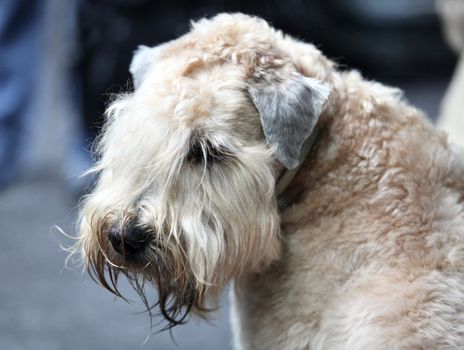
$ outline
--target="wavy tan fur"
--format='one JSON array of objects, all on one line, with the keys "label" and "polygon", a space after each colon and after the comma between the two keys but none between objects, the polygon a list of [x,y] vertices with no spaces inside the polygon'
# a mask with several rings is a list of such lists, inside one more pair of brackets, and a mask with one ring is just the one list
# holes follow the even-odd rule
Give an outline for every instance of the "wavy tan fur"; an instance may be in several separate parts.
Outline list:
[{"label": "wavy tan fur", "polygon": [[[88,268],[95,270],[97,279],[111,289],[117,288],[114,276],[122,272],[129,276],[143,296],[142,283],[151,281],[160,291],[160,308],[170,323],[182,322],[185,310],[204,316],[225,284],[234,279],[232,314],[236,349],[456,349],[464,347],[464,155],[416,109],[402,100],[399,90],[364,80],[357,72],[342,72],[311,44],[302,43],[271,28],[264,20],[239,14],[225,14],[193,23],[191,32],[158,48],[144,68],[130,67],[139,82],[135,91],[119,98],[108,109],[108,120],[98,146],[99,161],[92,171],[100,174],[97,185],[82,206],[80,245]],[[331,92],[320,119],[321,131],[307,159],[285,193],[292,205],[279,210],[274,185],[284,168],[273,158],[273,149],[266,146],[257,111],[246,92],[253,79],[284,79],[295,72],[323,83]],[[148,253],[149,264],[134,268],[112,250],[106,237],[108,227],[134,218],[152,234],[157,243]],[[218,145],[229,150],[224,162],[193,164],[188,161],[192,139],[199,141],[201,150]]]}]

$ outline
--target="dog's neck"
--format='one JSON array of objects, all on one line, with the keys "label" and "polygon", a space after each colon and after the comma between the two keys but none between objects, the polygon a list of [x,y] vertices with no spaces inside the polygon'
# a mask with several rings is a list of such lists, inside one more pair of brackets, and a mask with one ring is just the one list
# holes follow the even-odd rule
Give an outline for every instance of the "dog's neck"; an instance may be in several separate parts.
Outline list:
[{"label": "dog's neck", "polygon": [[[310,222],[319,220],[322,216],[344,211],[347,206],[352,206],[363,201],[366,196],[377,188],[377,181],[383,174],[383,168],[377,164],[381,161],[387,163],[388,152],[383,151],[383,136],[387,131],[396,139],[399,131],[419,121],[410,117],[418,114],[416,110],[400,100],[399,90],[385,87],[364,80],[355,72],[347,72],[338,75],[338,83],[332,92],[328,107],[321,116],[318,123],[320,127],[317,138],[298,172],[281,195],[286,206],[280,208],[282,228],[286,233],[296,230],[299,222]],[[397,143],[398,147],[406,141],[398,136]],[[392,118],[391,114],[406,116],[401,118]],[[356,174],[356,181],[351,180]]]},{"label": "dog's neck", "polygon": [[277,200],[280,211],[283,212],[288,208],[297,203],[304,195],[306,191],[306,183],[305,179],[307,174],[310,170],[308,164],[312,162],[310,159],[313,149],[317,144],[319,135],[322,131],[322,126],[318,126],[316,132],[312,134],[305,144],[304,147],[304,156],[300,162],[299,166],[297,168],[290,170],[284,170],[278,180],[276,188]]},{"label": "dog's neck", "polygon": [[288,169],[282,172],[277,183],[276,187],[276,191],[279,207],[283,209],[289,206],[292,202],[292,197],[286,191],[300,170],[302,166],[309,154],[318,136],[321,126],[317,123],[308,139],[304,143],[300,154],[300,158],[298,166],[293,169]]},{"label": "dog's neck", "polygon": [[276,186],[276,196],[280,210],[282,211],[291,206],[303,195],[304,181],[305,175],[311,168],[304,169],[311,166],[308,160],[319,142],[320,135],[331,123],[331,119],[341,113],[342,100],[347,96],[344,74],[334,73],[328,81],[324,81],[324,84],[331,87],[331,93],[323,112],[308,139],[304,143],[300,155],[299,163],[297,167],[293,169],[285,169],[283,166],[277,170],[280,174]]},{"label": "dog's neck", "polygon": [[[332,92],[326,107],[319,120],[312,135],[306,143],[298,168],[292,171],[283,171],[277,185],[277,194],[280,211],[283,215],[290,209],[305,201],[308,195],[327,174],[331,169],[343,168],[343,164],[348,160],[349,156],[346,152],[346,147],[353,139],[358,131],[349,126],[345,116],[351,108],[355,108],[361,103],[358,95],[352,93],[369,82],[363,82],[361,77],[355,73],[346,72],[337,74],[332,84]],[[341,144],[339,140],[348,140]]]}]

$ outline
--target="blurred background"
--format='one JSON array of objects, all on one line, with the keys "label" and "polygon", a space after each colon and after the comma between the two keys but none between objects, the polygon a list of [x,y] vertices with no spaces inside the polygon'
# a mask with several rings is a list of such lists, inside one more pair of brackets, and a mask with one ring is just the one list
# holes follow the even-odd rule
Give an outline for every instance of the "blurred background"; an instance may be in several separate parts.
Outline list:
[{"label": "blurred background", "polygon": [[434,0],[270,0],[266,1],[246,0],[172,0],[168,2],[145,0],[1,0],[0,5],[0,344],[0,349],[231,349],[231,336],[226,292],[220,308],[211,323],[192,321],[169,332],[154,333],[141,304],[127,286],[122,288],[135,301],[132,305],[117,299],[90,280],[79,268],[65,268],[66,253],[59,246],[73,243],[53,227],[58,226],[71,235],[75,234],[74,224],[78,199],[85,192],[90,180],[79,176],[92,162],[89,148],[102,123],[102,113],[112,94],[132,88],[128,68],[133,51],[139,44],[154,45],[188,32],[189,20],[225,11],[239,11],[264,17],[276,27],[299,38],[313,43],[345,69],[357,68],[365,77],[402,88],[408,100],[425,111],[433,121],[437,118],[441,101],[454,69],[456,58],[444,40]]}]

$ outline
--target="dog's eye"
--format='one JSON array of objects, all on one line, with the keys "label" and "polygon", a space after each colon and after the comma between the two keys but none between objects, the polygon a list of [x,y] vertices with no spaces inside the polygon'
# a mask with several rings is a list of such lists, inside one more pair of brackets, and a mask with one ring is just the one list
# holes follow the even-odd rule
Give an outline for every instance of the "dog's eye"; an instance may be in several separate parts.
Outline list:
[{"label": "dog's eye", "polygon": [[225,147],[221,146],[213,146],[210,142],[196,142],[192,144],[189,150],[187,157],[187,161],[194,163],[202,163],[205,161],[208,163],[215,162],[219,162],[223,161],[227,159],[229,155],[229,151]]}]

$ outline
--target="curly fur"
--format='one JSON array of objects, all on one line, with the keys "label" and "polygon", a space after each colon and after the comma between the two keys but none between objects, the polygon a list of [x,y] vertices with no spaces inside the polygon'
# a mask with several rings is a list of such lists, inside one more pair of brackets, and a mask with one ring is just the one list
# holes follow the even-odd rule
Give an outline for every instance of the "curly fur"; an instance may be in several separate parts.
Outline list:
[{"label": "curly fur", "polygon": [[[99,174],[98,183],[81,207],[81,248],[88,268],[95,271],[96,279],[117,294],[117,273],[127,274],[143,297],[143,281],[152,282],[159,291],[159,307],[172,326],[183,321],[187,311],[203,316],[226,283],[233,279],[233,319],[236,349],[456,349],[464,346],[464,157],[418,111],[402,100],[400,91],[364,80],[357,72],[341,72],[313,46],[298,41],[271,28],[264,20],[239,14],[224,14],[194,23],[189,34],[149,52],[153,60],[139,57],[144,67],[130,66],[138,83],[135,91],[118,99],[108,108],[108,120],[98,146],[99,160],[92,171]],[[270,74],[284,81],[294,72],[321,82],[332,91],[318,121],[322,128],[313,148],[284,195],[293,203],[286,208],[278,208],[274,185],[285,168],[275,159],[274,149],[266,144],[258,114],[246,89],[256,80],[263,81]],[[112,250],[105,235],[110,227],[133,221],[151,232],[154,241],[145,258],[148,264],[133,266]]]}]

